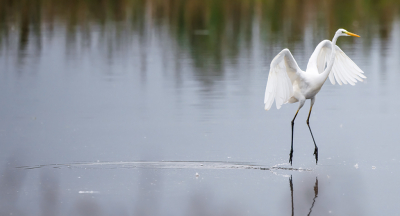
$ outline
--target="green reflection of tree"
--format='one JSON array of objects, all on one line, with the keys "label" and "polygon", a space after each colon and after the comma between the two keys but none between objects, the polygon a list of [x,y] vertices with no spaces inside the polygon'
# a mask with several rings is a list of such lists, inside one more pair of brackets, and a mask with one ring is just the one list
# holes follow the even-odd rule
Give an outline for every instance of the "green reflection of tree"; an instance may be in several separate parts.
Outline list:
[{"label": "green reflection of tree", "polygon": [[[360,33],[366,46],[370,45],[372,38],[377,37],[385,40],[389,37],[393,21],[397,15],[400,7],[397,0],[324,0],[205,0],[25,0],[0,0],[0,46],[10,48],[14,44],[21,54],[30,43],[34,43],[40,51],[42,34],[52,36],[55,25],[62,25],[66,30],[66,45],[71,49],[77,49],[83,45],[91,47],[91,40],[93,32],[98,31],[101,35],[102,46],[107,47],[108,56],[113,56],[116,50],[124,49],[132,36],[137,35],[144,41],[148,36],[148,28],[154,28],[159,32],[167,30],[171,38],[175,40],[179,48],[178,52],[186,52],[191,55],[195,67],[199,73],[205,76],[220,76],[224,73],[223,62],[227,61],[234,64],[240,52],[245,52],[250,48],[253,35],[254,24],[259,25],[261,39],[266,46],[284,46],[290,48],[302,40],[306,27],[311,26],[315,35],[315,44],[322,38],[330,38],[338,27],[342,27]],[[352,43],[346,40],[342,43]],[[372,29],[375,25],[379,29]],[[79,40],[83,44],[76,44]]]}]

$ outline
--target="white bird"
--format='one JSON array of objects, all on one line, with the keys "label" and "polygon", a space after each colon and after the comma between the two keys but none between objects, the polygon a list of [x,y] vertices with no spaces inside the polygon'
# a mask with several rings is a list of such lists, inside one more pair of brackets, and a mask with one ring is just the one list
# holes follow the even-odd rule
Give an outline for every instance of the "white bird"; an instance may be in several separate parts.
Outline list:
[{"label": "white bird", "polygon": [[307,122],[315,147],[314,153],[317,164],[318,160],[318,149],[309,124],[309,120],[312,108],[315,101],[315,97],[328,77],[333,85],[336,79],[340,86],[342,83],[354,85],[358,81],[363,81],[362,78],[367,78],[363,75],[363,71],[335,44],[339,36],[350,36],[361,37],[344,29],[338,29],[335,34],[332,41],[326,40],[319,43],[309,60],[306,71],[301,71],[289,49],[282,50],[271,62],[264,100],[266,110],[269,110],[275,99],[277,109],[281,108],[282,104],[299,102],[299,106],[295,115],[291,122],[292,128],[291,148],[289,162],[292,165],[293,149],[293,130],[295,118],[307,99],[311,100]]}]

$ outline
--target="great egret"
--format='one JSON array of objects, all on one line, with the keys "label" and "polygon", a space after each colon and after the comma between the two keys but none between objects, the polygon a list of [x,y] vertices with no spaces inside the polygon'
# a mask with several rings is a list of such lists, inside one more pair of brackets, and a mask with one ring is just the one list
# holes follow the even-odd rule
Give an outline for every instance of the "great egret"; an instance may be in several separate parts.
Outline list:
[{"label": "great egret", "polygon": [[363,71],[335,44],[339,36],[350,36],[361,37],[344,29],[338,29],[333,37],[332,42],[328,40],[324,40],[319,43],[309,60],[306,71],[301,71],[289,49],[283,49],[271,62],[264,100],[266,110],[269,110],[275,99],[277,109],[281,108],[282,104],[299,102],[299,106],[295,115],[291,122],[292,130],[291,146],[289,162],[292,166],[293,148],[293,131],[295,118],[307,99],[311,100],[310,105],[310,109],[307,120],[307,124],[309,129],[315,146],[314,154],[317,164],[318,160],[318,149],[309,124],[309,120],[312,108],[315,101],[315,97],[328,77],[333,85],[336,79],[340,86],[342,83],[354,85],[357,81],[362,81],[362,78],[367,78],[363,75]]}]

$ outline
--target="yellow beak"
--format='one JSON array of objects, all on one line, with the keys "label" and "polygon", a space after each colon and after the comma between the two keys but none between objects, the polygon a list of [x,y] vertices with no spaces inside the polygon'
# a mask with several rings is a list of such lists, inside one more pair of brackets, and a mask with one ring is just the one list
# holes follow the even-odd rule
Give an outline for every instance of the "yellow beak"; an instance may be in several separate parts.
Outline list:
[{"label": "yellow beak", "polygon": [[350,32],[346,32],[347,35],[357,37],[361,37],[358,35]]}]

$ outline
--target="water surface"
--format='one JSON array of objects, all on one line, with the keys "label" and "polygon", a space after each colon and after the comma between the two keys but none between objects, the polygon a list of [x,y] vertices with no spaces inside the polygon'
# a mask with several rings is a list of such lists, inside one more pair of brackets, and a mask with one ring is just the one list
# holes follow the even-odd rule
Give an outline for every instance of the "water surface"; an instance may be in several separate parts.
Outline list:
[{"label": "water surface", "polygon": [[[399,4],[395,1],[217,1],[169,1],[134,0],[130,1],[0,1],[0,142],[0,215],[135,215],[397,215],[399,167],[398,124],[399,120],[397,94],[399,86],[400,33]],[[340,37],[337,44],[365,73],[367,80],[354,86],[325,84],[316,99],[310,122],[319,150],[318,166],[313,156],[314,146],[306,124],[309,101],[300,112],[295,125],[293,167],[288,164],[290,145],[291,122],[298,105],[285,105],[278,111],[275,106],[268,112],[263,109],[264,92],[271,60],[282,48],[289,48],[301,68],[305,69],[311,52],[321,40],[331,39],[338,27],[359,34],[361,38]]]}]

